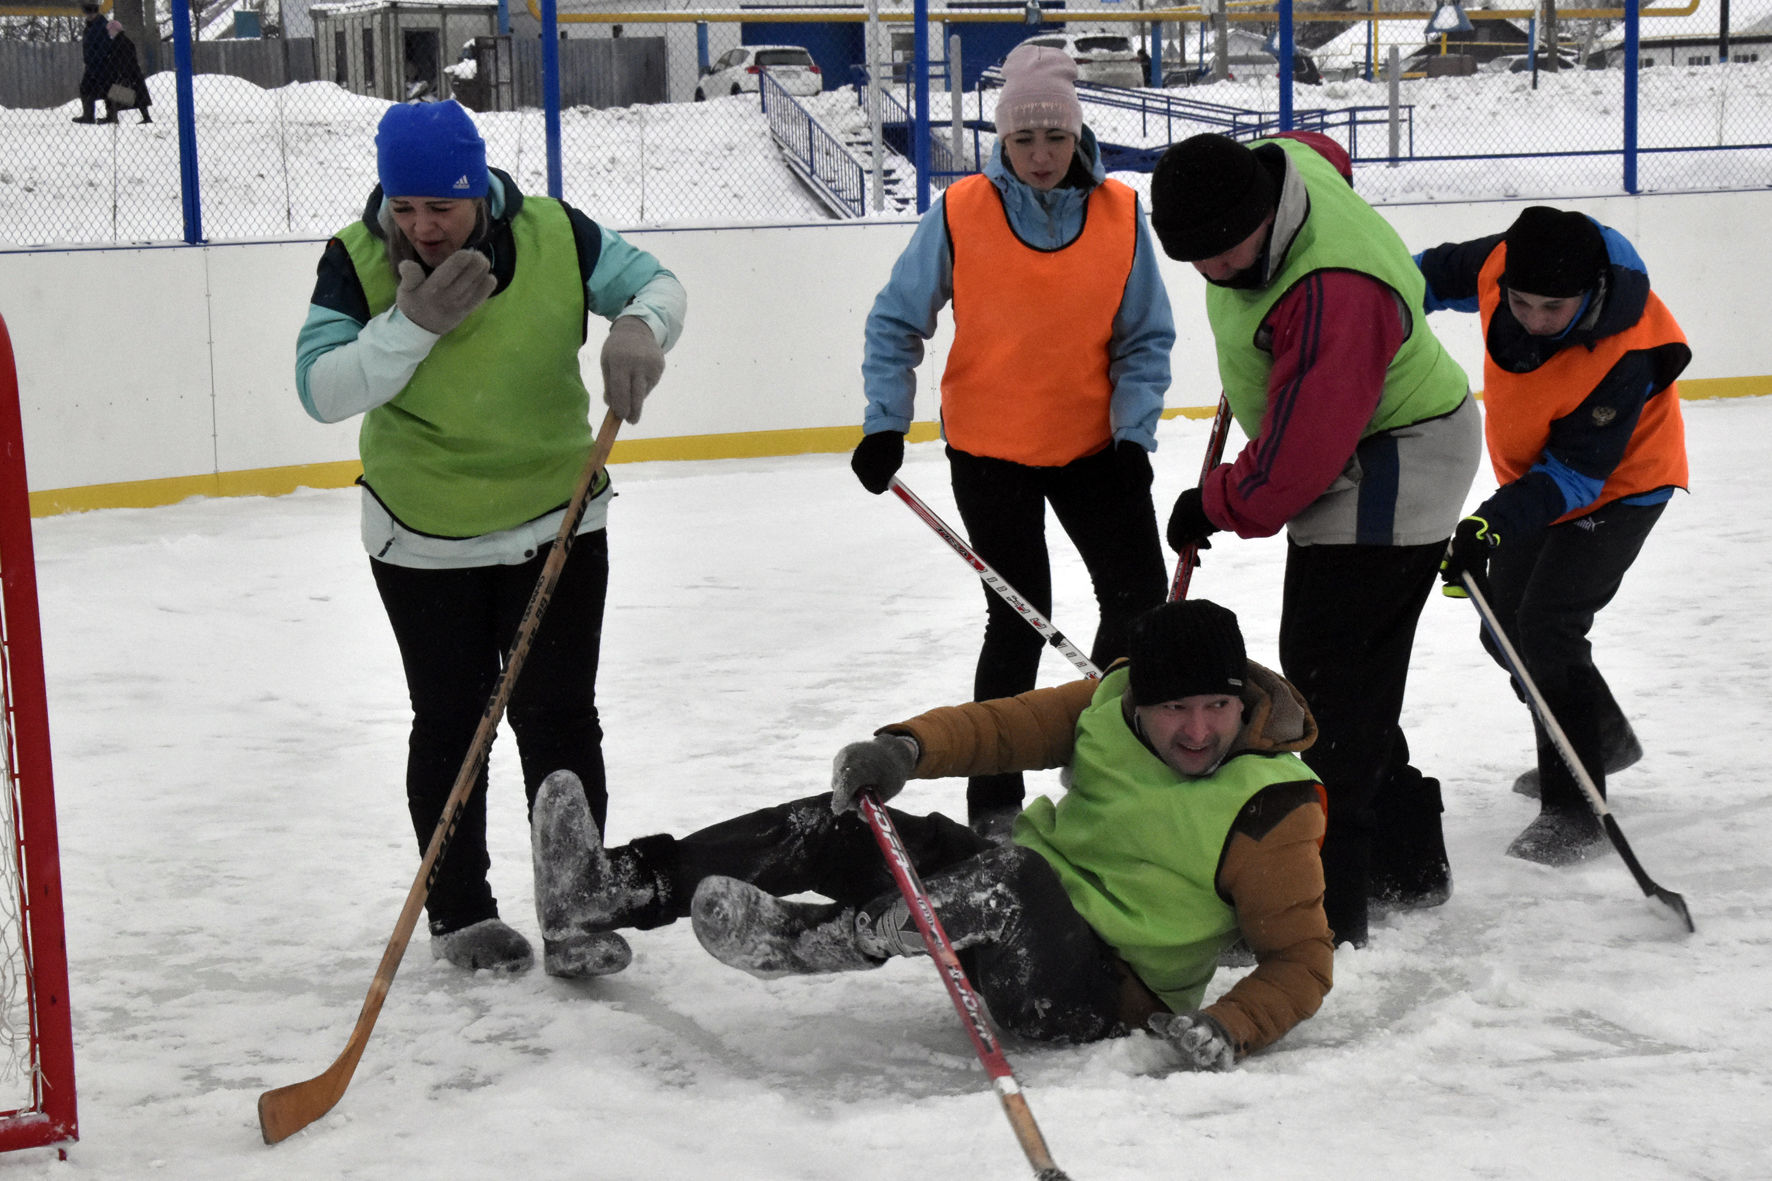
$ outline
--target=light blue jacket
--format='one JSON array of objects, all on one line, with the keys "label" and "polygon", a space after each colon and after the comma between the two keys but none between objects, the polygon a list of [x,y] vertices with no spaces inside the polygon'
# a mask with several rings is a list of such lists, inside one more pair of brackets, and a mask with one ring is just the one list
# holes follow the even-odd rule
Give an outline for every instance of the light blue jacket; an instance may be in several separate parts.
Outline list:
[{"label": "light blue jacket", "polygon": [[[935,332],[939,313],[953,296],[952,255],[940,200],[924,215],[867,317],[862,375],[867,402],[863,433],[907,432],[913,419],[917,368],[924,357],[924,344]],[[1170,382],[1170,355],[1175,339],[1173,318],[1140,201],[1138,230],[1133,265],[1114,320],[1109,349],[1109,376],[1113,386],[1110,415],[1114,440],[1131,440],[1154,452],[1155,430]],[[984,172],[1002,195],[1011,226],[1022,240],[1037,248],[1057,249],[1080,235],[1091,189],[1106,179],[1093,132],[1085,126],[1077,151],[1088,164],[1094,183],[1089,188],[1059,187],[1043,194],[1014,177],[998,143]]]}]

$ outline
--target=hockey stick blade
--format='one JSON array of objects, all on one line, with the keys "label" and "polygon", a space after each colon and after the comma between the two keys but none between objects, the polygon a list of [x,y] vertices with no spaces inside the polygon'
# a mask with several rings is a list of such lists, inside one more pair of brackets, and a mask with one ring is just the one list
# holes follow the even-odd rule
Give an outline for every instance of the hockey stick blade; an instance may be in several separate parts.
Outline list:
[{"label": "hockey stick blade", "polygon": [[1695,925],[1683,896],[1658,885],[1644,870],[1625,838],[1607,804],[1502,628],[1487,599],[1484,580],[1466,571],[1460,578],[1471,602],[1478,612],[1485,630],[1503,656],[1508,669],[1524,692],[1528,704],[1578,785],[1605,833],[1643,893],[1665,904],[1691,933],[1695,933]]}]

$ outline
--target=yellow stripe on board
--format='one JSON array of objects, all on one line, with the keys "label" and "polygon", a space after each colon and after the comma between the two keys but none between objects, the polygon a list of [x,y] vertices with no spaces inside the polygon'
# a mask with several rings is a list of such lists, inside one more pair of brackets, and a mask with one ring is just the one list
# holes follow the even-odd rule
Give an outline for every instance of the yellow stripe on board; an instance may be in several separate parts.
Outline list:
[{"label": "yellow stripe on board", "polygon": [[[304,488],[338,488],[351,486],[362,472],[355,460],[151,480],[91,485],[29,493],[32,517],[101,509],[161,507],[196,497],[279,496]],[[610,463],[751,458],[848,451],[860,440],[859,427],[827,427],[616,441]],[[1738,378],[1685,379],[1680,382],[1682,401],[1772,395],[1772,375]],[[1209,405],[1165,409],[1164,417],[1210,418],[1216,409]],[[927,442],[940,437],[935,422],[914,423],[908,436],[910,442]]]}]

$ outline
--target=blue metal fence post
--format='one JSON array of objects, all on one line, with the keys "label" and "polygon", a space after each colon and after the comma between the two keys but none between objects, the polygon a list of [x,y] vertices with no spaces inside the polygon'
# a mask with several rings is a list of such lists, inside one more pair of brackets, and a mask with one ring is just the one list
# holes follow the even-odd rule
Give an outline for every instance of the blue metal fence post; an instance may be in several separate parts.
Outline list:
[{"label": "blue metal fence post", "polygon": [[1292,0],[1279,0],[1279,75],[1278,79],[1279,107],[1278,115],[1280,131],[1289,131],[1293,129],[1294,94],[1294,29]]},{"label": "blue metal fence post", "polygon": [[176,69],[175,93],[177,110],[181,198],[185,242],[195,244],[203,241],[194,116],[192,33],[190,9],[182,0],[171,3]]},{"label": "blue metal fence post", "polygon": [[1153,22],[1150,26],[1149,74],[1147,84],[1153,87],[1161,87],[1163,69],[1162,62],[1162,22]]},{"label": "blue metal fence post", "polygon": [[696,42],[698,77],[707,73],[710,65],[709,40],[709,26],[707,21],[697,21],[696,26]]},{"label": "blue metal fence post", "polygon": [[560,113],[560,85],[557,10],[556,0],[541,0],[544,119],[547,165],[547,195],[560,200],[563,194]]},{"label": "blue metal fence post", "polygon": [[928,47],[928,0],[915,0],[913,11],[914,30],[912,139],[913,161],[917,176],[917,208],[920,215],[928,211],[931,201],[931,163],[928,93],[929,54]]},{"label": "blue metal fence post", "polygon": [[497,11],[497,31],[500,36],[510,36],[509,6],[508,0],[498,0]]},{"label": "blue metal fence post", "polygon": [[1628,0],[1626,7],[1625,53],[1624,70],[1623,186],[1625,192],[1634,195],[1639,191],[1638,170],[1638,122],[1640,30],[1640,0]]}]

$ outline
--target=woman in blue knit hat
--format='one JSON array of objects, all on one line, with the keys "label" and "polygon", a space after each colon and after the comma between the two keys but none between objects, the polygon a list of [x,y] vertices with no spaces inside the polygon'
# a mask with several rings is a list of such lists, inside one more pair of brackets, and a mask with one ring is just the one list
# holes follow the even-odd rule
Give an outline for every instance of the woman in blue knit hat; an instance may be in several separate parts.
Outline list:
[{"label": "woman in blue knit hat", "polygon": [[[407,772],[408,807],[421,851],[436,827],[593,444],[590,397],[578,367],[591,313],[613,322],[601,351],[604,402],[625,421],[635,422],[681,330],[687,297],[678,280],[653,257],[562,201],[523,194],[509,175],[487,167],[484,142],[465,109],[451,101],[390,107],[376,134],[378,180],[361,217],[328,242],[297,350],[297,388],[307,413],[328,424],[361,414],[362,534],[372,572],[402,656],[413,714]],[[608,805],[594,687],[608,575],[607,511],[613,492],[606,472],[596,487],[508,708],[530,802],[546,774],[565,768],[577,775],[599,827]],[[502,920],[488,883],[484,767],[426,899],[433,954],[464,968],[521,972],[534,962],[528,939]],[[619,938],[550,930],[543,926],[545,967],[554,976],[594,975],[626,965],[627,947]]]}]

